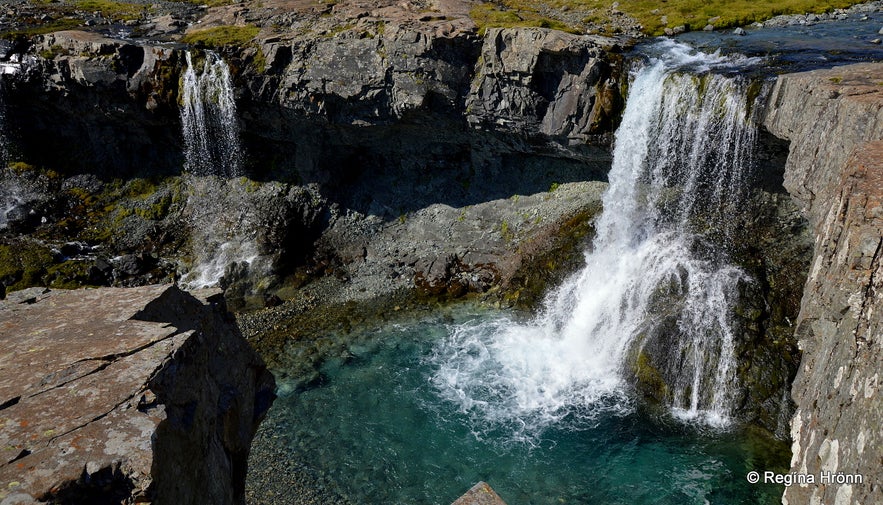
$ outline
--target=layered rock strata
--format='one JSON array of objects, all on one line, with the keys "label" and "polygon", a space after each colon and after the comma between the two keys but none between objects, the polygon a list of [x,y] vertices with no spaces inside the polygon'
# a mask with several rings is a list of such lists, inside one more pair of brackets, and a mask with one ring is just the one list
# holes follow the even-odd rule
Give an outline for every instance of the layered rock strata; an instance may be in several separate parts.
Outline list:
[{"label": "layered rock strata", "polygon": [[5,505],[49,501],[63,503],[144,502],[194,504],[243,504],[247,460],[252,437],[273,400],[274,381],[264,365],[230,321],[218,291],[188,294],[171,285],[136,288],[69,291],[29,290],[12,295],[0,305],[0,357],[0,498]]},{"label": "layered rock strata", "polygon": [[795,328],[804,357],[791,393],[799,408],[792,421],[793,455],[791,471],[813,477],[814,482],[788,486],[783,503],[835,503],[840,505],[882,502],[881,465],[883,458],[883,397],[880,393],[883,359],[880,342],[883,331],[883,136],[883,64],[862,64],[781,76],[774,89],[765,121],[771,133],[791,141],[784,185],[803,208],[815,233],[814,257]]}]

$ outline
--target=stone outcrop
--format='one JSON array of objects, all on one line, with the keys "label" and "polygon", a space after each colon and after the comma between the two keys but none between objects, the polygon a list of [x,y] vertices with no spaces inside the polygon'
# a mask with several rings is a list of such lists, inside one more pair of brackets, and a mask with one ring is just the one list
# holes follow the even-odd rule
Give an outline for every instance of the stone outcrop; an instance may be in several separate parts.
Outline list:
[{"label": "stone outcrop", "polygon": [[[883,397],[880,392],[883,363],[880,338],[883,333],[883,103],[883,64],[861,64],[780,77],[773,92],[765,122],[771,133],[791,141],[784,184],[806,212],[816,237],[811,271],[806,284],[796,331],[804,356],[791,392],[798,409],[792,421],[793,454],[791,471],[815,476],[815,484],[793,485],[786,489],[783,503],[835,503],[839,505],[879,503],[883,498],[880,480],[883,455]],[[862,476],[863,482],[820,482],[824,472]]]},{"label": "stone outcrop", "polygon": [[[417,142],[442,141],[458,150],[481,151],[475,161],[482,162],[500,150],[522,152],[544,147],[547,155],[586,158],[585,140],[604,144],[621,107],[619,40],[597,36],[579,36],[542,28],[490,29],[480,38],[468,18],[451,21],[443,30],[438,23],[401,22],[362,16],[356,25],[344,24],[341,33],[318,34],[308,30],[271,34],[265,30],[250,44],[220,48],[231,65],[238,90],[246,149],[273,153],[274,175],[296,172],[303,181],[330,184],[355,157],[395,164],[370,127],[437,124],[445,126],[446,135],[427,138],[425,128]],[[18,145],[31,162],[77,171],[95,170],[96,164],[109,173],[174,173],[183,166],[178,109],[179,80],[184,68],[183,48],[144,40],[120,40],[94,33],[67,30],[37,37],[30,46],[16,46],[6,57],[24,60],[22,75],[9,80],[11,114],[17,117]],[[52,135],[64,149],[42,150],[42,140]],[[393,131],[407,143],[412,132]],[[264,175],[265,167],[250,167],[253,174]],[[159,144],[169,149],[148,149]]]},{"label": "stone outcrop", "polygon": [[244,504],[244,482],[251,439],[274,397],[272,376],[229,319],[218,291],[190,294],[168,285],[137,288],[70,291],[27,290],[13,294],[0,307],[0,353],[3,357],[0,369],[0,503],[7,504],[31,503],[35,500],[63,503],[95,503],[98,497],[127,503],[144,502],[194,504]]},{"label": "stone outcrop", "polygon": [[505,505],[505,503],[487,483],[483,482],[479,482],[461,497],[451,504],[454,505]]},{"label": "stone outcrop", "polygon": [[622,106],[616,81],[612,77],[612,60],[616,50],[612,40],[602,37],[577,36],[553,30],[489,29],[485,37],[466,107],[468,121],[474,126],[523,133],[532,133],[567,139],[568,143],[585,142],[595,136],[613,131],[612,126]]}]

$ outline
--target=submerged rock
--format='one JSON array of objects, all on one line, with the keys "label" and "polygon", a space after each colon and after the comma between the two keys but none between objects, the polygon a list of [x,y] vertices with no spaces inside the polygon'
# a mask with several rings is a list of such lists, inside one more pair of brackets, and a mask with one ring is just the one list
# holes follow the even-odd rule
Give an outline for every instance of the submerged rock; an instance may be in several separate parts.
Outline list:
[{"label": "submerged rock", "polygon": [[450,505],[507,505],[486,482],[479,482],[468,491],[461,497]]},{"label": "submerged rock", "polygon": [[128,502],[149,501],[186,504],[244,504],[244,481],[251,438],[273,400],[274,378],[232,324],[217,291],[190,294],[168,285],[138,288],[73,291],[39,291],[26,298],[16,295],[0,305],[0,325],[5,329],[0,351],[5,357],[0,372],[0,499],[29,504],[35,500],[69,503],[91,503],[99,497]]}]

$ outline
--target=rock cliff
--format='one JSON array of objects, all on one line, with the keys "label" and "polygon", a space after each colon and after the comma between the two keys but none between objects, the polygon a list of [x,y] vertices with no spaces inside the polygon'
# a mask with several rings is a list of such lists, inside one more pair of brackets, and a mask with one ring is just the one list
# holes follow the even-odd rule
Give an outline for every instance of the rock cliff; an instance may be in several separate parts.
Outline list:
[{"label": "rock cliff", "polygon": [[[813,503],[860,504],[879,503],[883,498],[880,480],[883,457],[883,398],[879,392],[883,365],[880,339],[883,329],[883,167],[883,64],[864,64],[781,76],[773,91],[765,122],[771,133],[791,141],[784,184],[804,210],[815,233],[814,257],[795,328],[804,356],[791,392],[798,409],[792,421],[793,455],[790,471],[814,476],[815,484],[788,486],[782,502],[794,504]],[[823,473],[861,475],[864,482],[821,481]]]},{"label": "rock cliff", "polygon": [[137,288],[70,291],[27,290],[14,295],[0,305],[0,355],[4,356],[0,368],[0,497],[4,505],[49,501],[56,503],[138,503],[225,504],[243,503],[246,468],[251,439],[273,399],[274,380],[229,319],[218,291],[191,295],[168,285]]}]

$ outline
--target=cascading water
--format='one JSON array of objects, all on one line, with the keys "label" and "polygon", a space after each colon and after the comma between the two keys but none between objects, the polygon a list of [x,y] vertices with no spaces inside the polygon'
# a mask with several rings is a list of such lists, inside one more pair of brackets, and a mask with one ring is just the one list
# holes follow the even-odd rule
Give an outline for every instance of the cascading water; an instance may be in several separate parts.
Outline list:
[{"label": "cascading water", "polygon": [[242,204],[241,187],[233,178],[242,175],[241,163],[242,155],[233,86],[229,68],[220,56],[210,51],[205,52],[201,68],[194,61],[193,55],[188,51],[186,55],[187,68],[183,77],[181,118],[186,150],[185,168],[191,174],[188,179],[193,251],[192,267],[181,282],[191,290],[218,285],[230,266],[235,264],[252,266],[258,256],[253,230],[247,217],[249,209]]},{"label": "cascading water", "polygon": [[664,59],[652,60],[635,72],[621,126],[616,134],[614,159],[592,249],[585,254],[586,266],[547,297],[543,312],[529,325],[506,320],[457,327],[430,359],[437,369],[432,381],[440,394],[469,416],[478,431],[493,430],[501,424],[528,440],[551,424],[567,419],[590,421],[603,412],[628,412],[631,408],[627,377],[660,353],[662,365],[654,368],[667,385],[667,400],[676,415],[716,425],[727,425],[736,380],[732,310],[745,274],[727,261],[726,241],[734,232],[730,222],[741,201],[755,138],[746,80],[710,73],[709,69],[733,64],[717,55],[698,54],[667,40]]},{"label": "cascading water", "polygon": [[232,81],[228,66],[220,56],[211,51],[206,51],[201,71],[197,72],[191,52],[187,50],[186,55],[187,68],[183,80],[181,118],[186,149],[186,168],[188,172],[199,175],[234,176],[241,176],[241,153],[238,123]]}]

